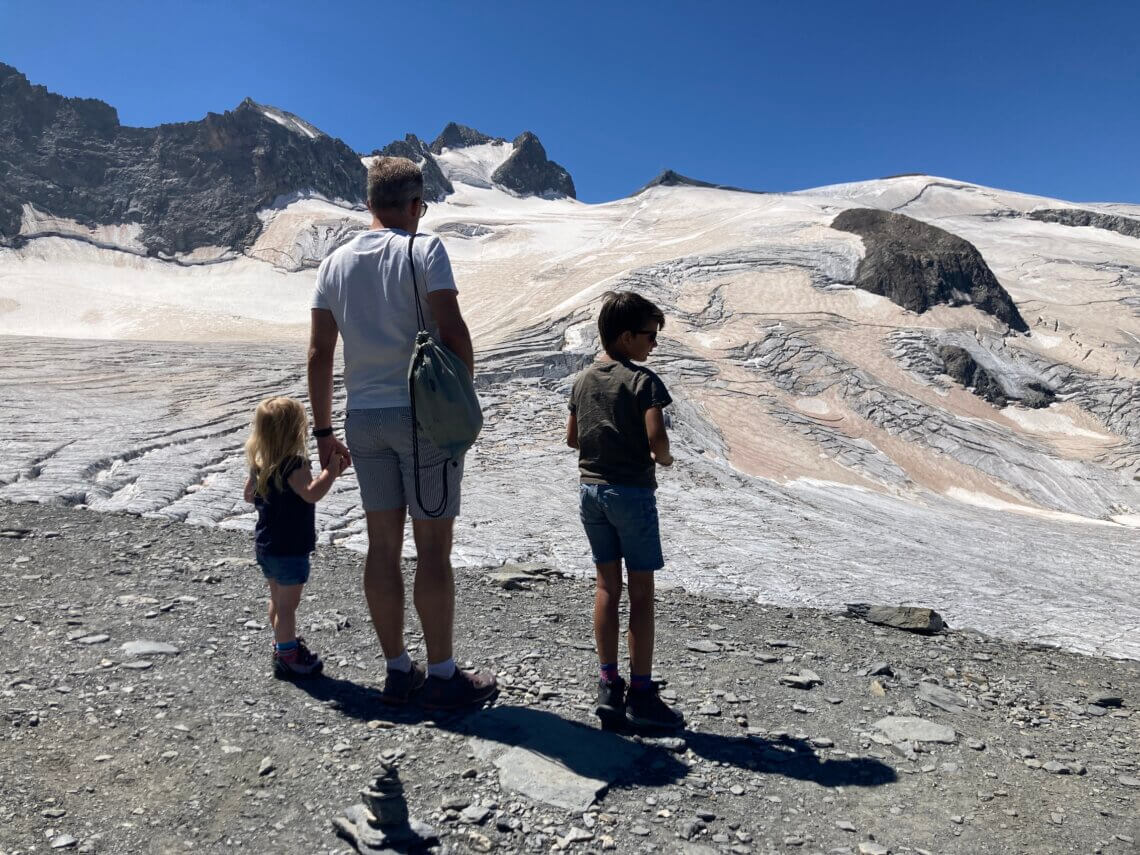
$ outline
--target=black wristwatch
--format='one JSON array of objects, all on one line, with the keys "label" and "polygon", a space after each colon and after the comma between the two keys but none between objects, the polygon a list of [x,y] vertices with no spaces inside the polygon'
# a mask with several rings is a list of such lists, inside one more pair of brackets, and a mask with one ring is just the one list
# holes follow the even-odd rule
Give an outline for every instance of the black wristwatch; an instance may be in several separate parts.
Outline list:
[{"label": "black wristwatch", "polygon": [[333,435],[333,429],[331,426],[326,428],[314,429],[312,432],[313,437],[318,438],[325,438]]}]

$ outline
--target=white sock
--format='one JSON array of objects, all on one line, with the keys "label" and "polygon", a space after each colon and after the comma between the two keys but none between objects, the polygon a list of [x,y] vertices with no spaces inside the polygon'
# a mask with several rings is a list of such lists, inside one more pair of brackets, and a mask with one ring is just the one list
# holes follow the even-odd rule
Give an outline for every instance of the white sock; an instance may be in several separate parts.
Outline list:
[{"label": "white sock", "polygon": [[412,661],[406,649],[398,657],[391,659],[387,659],[387,670],[392,671],[396,671],[406,673],[410,671],[412,666]]},{"label": "white sock", "polygon": [[454,658],[450,658],[442,662],[428,665],[428,675],[434,677],[446,680],[451,678],[457,669],[455,663]]}]

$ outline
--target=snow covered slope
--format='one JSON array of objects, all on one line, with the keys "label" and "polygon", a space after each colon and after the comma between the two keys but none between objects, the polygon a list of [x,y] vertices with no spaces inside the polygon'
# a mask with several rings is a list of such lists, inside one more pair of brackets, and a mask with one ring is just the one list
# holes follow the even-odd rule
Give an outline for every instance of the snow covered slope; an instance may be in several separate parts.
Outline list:
[{"label": "snow covered slope", "polygon": [[[672,577],[687,586],[727,588],[771,599],[829,605],[860,599],[926,601],[959,623],[1123,655],[1140,656],[1140,644],[1125,629],[1140,626],[1140,574],[1135,547],[1140,507],[1140,238],[1128,234],[1137,206],[1069,203],[928,176],[904,176],[776,195],[686,186],[653,186],[635,196],[599,205],[508,193],[491,179],[513,146],[491,142],[438,151],[435,157],[456,191],[430,209],[422,228],[442,235],[454,262],[463,306],[476,339],[489,430],[472,455],[458,552],[469,563],[548,555],[585,572],[589,565],[573,511],[574,462],[561,446],[565,396],[574,373],[596,353],[595,309],[606,289],[634,288],[660,304],[668,320],[651,363],[673,390],[679,466],[661,478]],[[9,339],[8,348],[68,354],[98,376],[133,346],[147,353],[147,428],[121,428],[111,416],[83,429],[63,416],[0,446],[0,498],[70,501],[226,525],[249,525],[240,497],[240,442],[251,404],[268,391],[303,393],[303,350],[314,264],[369,218],[360,210],[312,197],[285,199],[260,213],[265,228],[244,254],[163,261],[141,256],[130,230],[107,227],[94,236],[57,228],[0,252],[0,335],[108,340],[106,345]],[[958,276],[955,240],[968,240],[1029,328],[1021,334],[984,309],[965,284],[920,313],[868,289],[878,273],[897,279],[907,260],[903,238],[924,224],[943,230],[950,255],[934,260]],[[12,382],[17,378],[62,392],[59,374],[4,358],[2,411],[33,407],[41,393]],[[349,493],[323,506],[324,536],[359,546],[362,521]],[[884,232],[855,233],[831,227],[839,213],[863,207],[907,216],[880,218]],[[91,392],[102,408],[138,413],[136,380]],[[883,274],[863,264],[873,255],[896,266]],[[273,384],[256,368],[274,354]]]}]

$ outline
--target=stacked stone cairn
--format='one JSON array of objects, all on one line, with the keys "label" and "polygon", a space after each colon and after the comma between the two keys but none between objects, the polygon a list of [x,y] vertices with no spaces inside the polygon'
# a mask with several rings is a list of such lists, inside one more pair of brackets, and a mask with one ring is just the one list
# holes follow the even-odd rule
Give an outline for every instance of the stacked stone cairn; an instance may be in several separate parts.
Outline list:
[{"label": "stacked stone cairn", "polygon": [[410,853],[423,852],[439,843],[437,834],[431,827],[410,817],[397,766],[392,763],[382,763],[375,773],[372,783],[361,791],[361,802],[347,807],[342,816],[334,817],[331,823],[337,834],[352,844],[361,855],[389,855],[393,853]]}]

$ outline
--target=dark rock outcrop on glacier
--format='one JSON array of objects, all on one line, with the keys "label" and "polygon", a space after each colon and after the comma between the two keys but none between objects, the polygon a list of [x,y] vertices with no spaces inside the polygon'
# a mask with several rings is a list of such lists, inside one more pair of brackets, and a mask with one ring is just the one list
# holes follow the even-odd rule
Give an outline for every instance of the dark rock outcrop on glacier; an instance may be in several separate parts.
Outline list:
[{"label": "dark rock outcrop on glacier", "polygon": [[975,247],[961,237],[907,216],[877,209],[857,208],[841,212],[832,223],[832,228],[857,234],[863,238],[866,253],[857,269],[854,284],[867,291],[887,297],[904,308],[921,313],[937,304],[971,305],[994,316],[1016,331],[1027,332],[1028,327],[1009,295],[1000,284]]},{"label": "dark rock outcrop on glacier", "polygon": [[435,154],[441,154],[445,148],[462,148],[489,143],[500,142],[506,142],[501,138],[491,137],[467,126],[454,122],[450,122],[430,145],[430,151]]},{"label": "dark rock outcrop on glacier", "polygon": [[404,140],[397,140],[381,149],[372,152],[372,156],[388,156],[403,157],[411,160],[420,166],[424,179],[424,199],[429,202],[439,202],[454,191],[453,185],[445,175],[434,157],[430,147],[413,134],[407,134]]},{"label": "dark rock outcrop on glacier", "polygon": [[1140,219],[1103,213],[1082,209],[1045,209],[1028,212],[1025,216],[1031,219],[1046,222],[1051,222],[1073,227],[1091,227],[1114,231],[1129,237],[1140,238]]},{"label": "dark rock outcrop on glacier", "polygon": [[549,198],[569,197],[576,198],[574,183],[569,173],[560,165],[548,159],[544,147],[534,134],[528,131],[514,139],[514,151],[503,164],[498,167],[492,175],[492,181],[520,195],[533,195]]},{"label": "dark rock outcrop on glacier", "polygon": [[116,109],[99,100],[63,97],[31,83],[15,69],[0,63],[0,223],[0,243],[18,244],[24,204],[51,215],[87,225],[137,223],[142,226],[142,241],[150,254],[174,254],[209,245],[244,249],[254,241],[262,228],[256,213],[286,194],[312,191],[329,197],[363,203],[365,172],[357,154],[341,141],[326,135],[292,115],[248,100],[222,115],[210,113],[203,120],[140,128],[120,125]]},{"label": "dark rock outcrop on glacier", "polygon": [[943,362],[943,372],[998,408],[1006,407],[1011,400],[1031,408],[1048,407],[1055,399],[1055,392],[1042,383],[1031,381],[1020,386],[1004,382],[999,375],[978,364],[967,349],[952,345],[944,345],[938,348],[938,353]]}]

